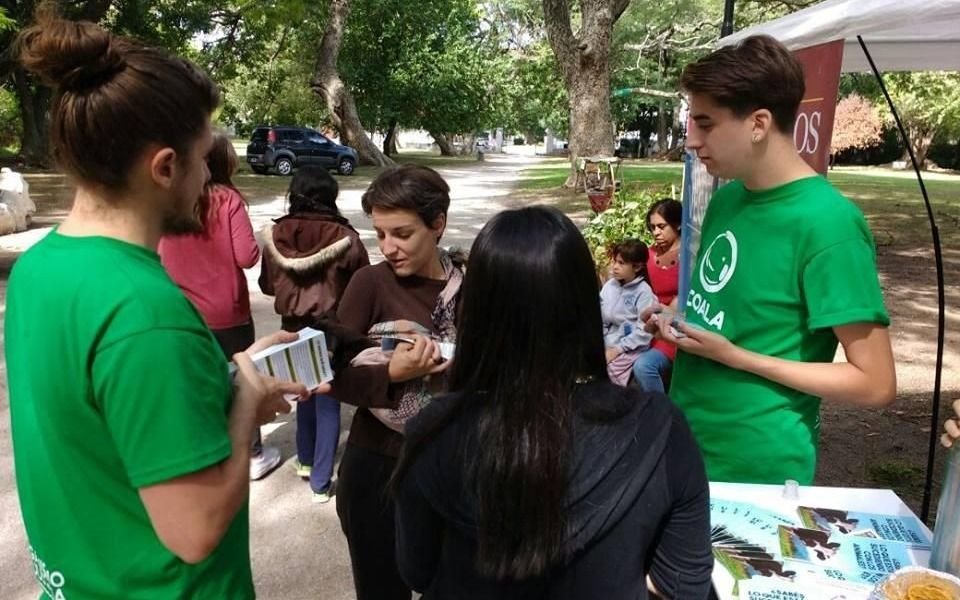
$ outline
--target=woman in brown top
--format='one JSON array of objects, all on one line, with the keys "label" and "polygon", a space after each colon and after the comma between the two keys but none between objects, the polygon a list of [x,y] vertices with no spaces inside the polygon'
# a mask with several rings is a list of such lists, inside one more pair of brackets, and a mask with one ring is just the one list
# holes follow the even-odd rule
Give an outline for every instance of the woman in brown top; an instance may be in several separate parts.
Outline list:
[{"label": "woman in brown top", "polygon": [[398,409],[406,405],[425,379],[431,379],[432,392],[449,363],[443,361],[436,338],[455,339],[454,319],[462,271],[438,245],[445,230],[450,188],[438,173],[424,166],[406,165],[385,171],[374,180],[362,199],[363,210],[371,218],[385,262],[358,270],[348,284],[336,314],[341,324],[353,332],[365,334],[402,320],[405,326],[417,324],[430,335],[406,334],[401,336],[414,342],[398,344],[388,362],[366,366],[350,366],[337,370],[332,393],[338,400],[358,406],[340,465],[336,496],[338,517],[348,542],[356,591],[358,600],[409,600],[412,592],[399,575],[395,557],[394,505],[386,489],[404,438],[370,409]]}]

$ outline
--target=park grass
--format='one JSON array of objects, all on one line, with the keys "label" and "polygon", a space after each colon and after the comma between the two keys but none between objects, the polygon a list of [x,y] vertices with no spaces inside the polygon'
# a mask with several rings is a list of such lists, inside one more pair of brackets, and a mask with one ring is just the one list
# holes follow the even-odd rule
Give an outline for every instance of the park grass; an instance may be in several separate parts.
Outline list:
[{"label": "park grass", "polygon": [[[929,226],[918,184],[912,171],[898,171],[876,167],[839,167],[830,171],[828,178],[835,186],[863,210],[880,244],[889,243],[891,239],[915,238],[918,244],[929,241]],[[563,158],[549,160],[522,172],[518,188],[526,198],[545,200],[554,203],[565,212],[582,216],[588,205],[585,194],[573,192],[562,187],[569,173],[569,163]],[[924,180],[945,246],[957,247],[960,243],[960,176],[946,173],[924,173]],[[620,174],[626,191],[651,188],[679,191],[682,179],[682,164],[656,161],[628,160],[623,162]]]},{"label": "park grass", "polygon": [[[291,178],[272,174],[262,175],[254,174],[245,160],[246,141],[237,139],[233,143],[240,159],[240,165],[234,181],[240,190],[249,197],[273,196],[286,193]],[[407,150],[393,157],[396,164],[414,164],[438,168],[454,167],[465,164],[476,164],[476,158],[472,156],[458,156],[448,157],[429,151]],[[351,176],[342,176],[332,171],[340,185],[341,189],[365,189],[376,175],[382,171],[384,167],[358,166]]]},{"label": "park grass", "polygon": [[[628,187],[639,187],[669,185],[674,184],[679,186],[682,176],[682,163],[643,161],[623,161],[621,168],[621,177]],[[519,189],[523,191],[550,190],[561,187],[566,180],[569,173],[569,162],[564,158],[546,160],[532,168],[522,172]]]}]

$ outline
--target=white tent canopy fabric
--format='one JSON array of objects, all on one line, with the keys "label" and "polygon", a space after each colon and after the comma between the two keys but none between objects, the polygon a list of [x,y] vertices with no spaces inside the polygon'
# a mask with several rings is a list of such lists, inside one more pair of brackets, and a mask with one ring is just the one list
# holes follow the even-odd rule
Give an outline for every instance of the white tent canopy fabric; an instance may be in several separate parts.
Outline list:
[{"label": "white tent canopy fabric", "polygon": [[720,40],[719,46],[733,44],[750,35],[767,34],[779,40],[789,48],[795,50],[841,39],[845,41],[842,72],[869,71],[869,65],[856,38],[861,35],[880,71],[907,71],[960,70],[960,0],[828,0],[778,19],[743,30]]}]

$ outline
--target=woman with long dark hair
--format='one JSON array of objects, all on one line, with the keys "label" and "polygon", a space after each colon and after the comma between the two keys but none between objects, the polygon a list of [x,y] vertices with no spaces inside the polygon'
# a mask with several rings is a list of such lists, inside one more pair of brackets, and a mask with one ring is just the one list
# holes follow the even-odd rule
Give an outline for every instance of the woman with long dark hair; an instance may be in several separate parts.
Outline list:
[{"label": "woman with long dark hair", "polygon": [[461,318],[448,395],[437,398],[407,425],[405,449],[395,475],[398,563],[403,578],[426,598],[602,598],[606,600],[647,598],[648,586],[667,598],[706,599],[713,564],[709,538],[708,487],[701,458],[682,415],[665,396],[617,386],[607,379],[594,269],[588,247],[573,222],[552,208],[530,207],[498,214],[484,227],[473,245],[463,291]]}]

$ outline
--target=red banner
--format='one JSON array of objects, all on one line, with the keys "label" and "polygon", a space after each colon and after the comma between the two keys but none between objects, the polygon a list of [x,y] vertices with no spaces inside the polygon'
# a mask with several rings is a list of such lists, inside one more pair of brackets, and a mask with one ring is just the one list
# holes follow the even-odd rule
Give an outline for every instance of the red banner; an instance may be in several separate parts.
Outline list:
[{"label": "red banner", "polygon": [[802,64],[805,76],[806,92],[799,109],[794,132],[794,140],[800,154],[813,168],[822,174],[826,174],[829,164],[830,150],[838,92],[840,73],[844,44],[843,39],[799,50],[793,53]]}]

